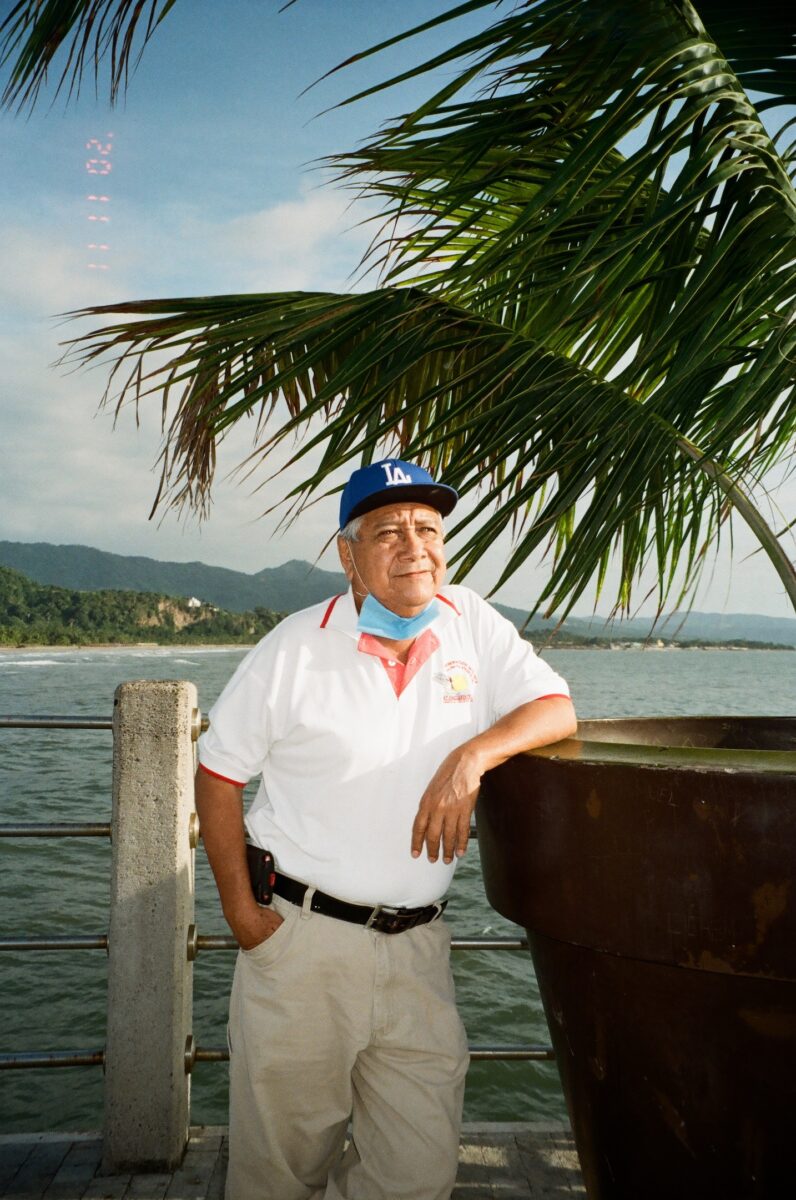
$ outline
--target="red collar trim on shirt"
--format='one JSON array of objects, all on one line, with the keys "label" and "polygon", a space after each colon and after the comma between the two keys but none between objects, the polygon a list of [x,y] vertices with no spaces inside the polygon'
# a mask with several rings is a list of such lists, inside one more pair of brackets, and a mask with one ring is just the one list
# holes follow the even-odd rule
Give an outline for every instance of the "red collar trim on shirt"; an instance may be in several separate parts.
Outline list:
[{"label": "red collar trim on shirt", "polygon": [[341,593],[332,598],[326,610],[320,625],[321,629],[325,628],[331,616],[333,610],[337,602],[345,593]]},{"label": "red collar trim on shirt", "polygon": [[439,593],[436,594],[436,599],[440,600],[454,610],[457,616],[461,616],[460,612],[456,606],[451,600]]},{"label": "red collar trim on shirt", "polygon": [[388,660],[395,659],[395,652],[390,650],[369,633],[361,632],[359,636],[357,649],[361,652],[372,655],[384,660]]}]

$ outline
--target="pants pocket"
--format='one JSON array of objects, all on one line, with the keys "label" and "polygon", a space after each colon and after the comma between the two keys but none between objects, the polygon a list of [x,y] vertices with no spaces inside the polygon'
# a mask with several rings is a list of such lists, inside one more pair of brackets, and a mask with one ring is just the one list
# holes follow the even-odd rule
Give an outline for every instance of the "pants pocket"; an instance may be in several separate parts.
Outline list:
[{"label": "pants pocket", "polygon": [[298,907],[286,901],[280,901],[274,904],[274,908],[283,919],[278,928],[262,942],[247,950],[241,948],[240,953],[245,962],[251,962],[259,966],[269,965],[281,957],[291,940],[300,912]]}]

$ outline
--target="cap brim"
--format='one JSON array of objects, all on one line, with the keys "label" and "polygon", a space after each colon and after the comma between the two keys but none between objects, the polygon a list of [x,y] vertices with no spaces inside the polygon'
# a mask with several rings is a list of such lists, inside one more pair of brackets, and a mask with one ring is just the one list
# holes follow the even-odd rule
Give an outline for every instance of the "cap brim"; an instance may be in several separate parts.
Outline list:
[{"label": "cap brim", "polygon": [[442,484],[408,484],[397,486],[391,486],[368,496],[352,508],[347,517],[346,523],[369,512],[382,507],[414,501],[425,504],[435,509],[443,516],[449,515],[458,501],[458,493],[452,488]]}]

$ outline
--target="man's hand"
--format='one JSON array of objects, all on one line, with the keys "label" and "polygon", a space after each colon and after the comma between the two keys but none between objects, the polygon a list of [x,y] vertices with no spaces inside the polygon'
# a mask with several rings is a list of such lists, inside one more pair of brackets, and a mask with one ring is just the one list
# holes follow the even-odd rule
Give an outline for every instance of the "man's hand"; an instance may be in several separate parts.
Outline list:
[{"label": "man's hand", "polygon": [[227,919],[233,934],[242,950],[250,950],[268,939],[279,927],[283,922],[283,917],[271,908],[259,906],[255,901],[253,909],[248,909],[243,913],[230,914]]},{"label": "man's hand", "polygon": [[460,746],[446,757],[423,794],[413,826],[411,846],[413,857],[419,857],[425,842],[430,862],[436,862],[442,845],[444,861],[448,864],[465,853],[469,839],[470,819],[475,806],[482,776],[514,755],[573,735],[577,727],[573,706],[567,697],[555,695],[529,702],[502,717],[489,729]]},{"label": "man's hand", "polygon": [[201,769],[197,771],[195,785],[196,804],[205,849],[216,880],[225,918],[242,950],[251,950],[272,935],[284,920],[275,910],[258,905],[254,897],[247,864],[242,809],[242,786],[209,774]]},{"label": "man's hand", "polygon": [[469,836],[471,816],[477,799],[483,768],[473,740],[462,745],[449,754],[440,766],[423,794],[413,826],[411,844],[413,857],[419,857],[425,841],[430,861],[437,862],[441,842],[445,863],[452,863],[454,852],[459,858],[466,852]]}]

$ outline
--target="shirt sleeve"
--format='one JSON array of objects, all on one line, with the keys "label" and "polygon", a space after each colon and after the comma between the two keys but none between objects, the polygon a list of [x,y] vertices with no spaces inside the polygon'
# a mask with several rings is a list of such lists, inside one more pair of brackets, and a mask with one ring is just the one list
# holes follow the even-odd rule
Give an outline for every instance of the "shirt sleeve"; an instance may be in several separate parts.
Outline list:
[{"label": "shirt sleeve", "polygon": [[253,777],[261,773],[270,747],[272,724],[270,713],[270,700],[263,670],[263,644],[261,643],[244,658],[209,712],[209,729],[199,738],[198,749],[199,764],[208,772],[229,782],[243,786]]},{"label": "shirt sleeve", "polygon": [[535,653],[530,642],[521,636],[514,625],[483,600],[473,595],[477,603],[479,632],[481,637],[480,661],[489,663],[489,677],[488,682],[493,719],[497,720],[524,704],[551,696],[570,696],[569,688],[565,680],[543,659]]}]

